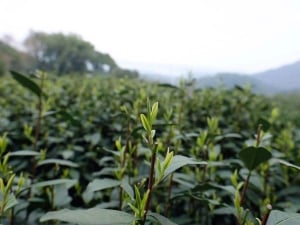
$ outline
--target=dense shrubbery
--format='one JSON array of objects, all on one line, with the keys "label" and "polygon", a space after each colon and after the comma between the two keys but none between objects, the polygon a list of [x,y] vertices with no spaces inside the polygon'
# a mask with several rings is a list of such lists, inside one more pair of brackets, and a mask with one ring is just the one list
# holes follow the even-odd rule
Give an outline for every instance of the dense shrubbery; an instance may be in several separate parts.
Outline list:
[{"label": "dense shrubbery", "polygon": [[[294,120],[288,121],[288,115],[280,115],[280,109],[277,103],[265,97],[252,94],[250,90],[237,87],[233,90],[215,89],[196,90],[191,83],[183,81],[179,87],[149,83],[136,79],[101,77],[67,77],[55,78],[41,74],[39,78],[31,78],[38,86],[33,86],[15,76],[27,89],[20,85],[10,77],[2,77],[0,84],[0,133],[3,137],[0,141],[1,158],[0,171],[3,182],[0,186],[2,194],[1,216],[4,224],[18,224],[26,220],[28,224],[37,224],[39,220],[46,212],[64,209],[92,209],[85,211],[60,211],[42,217],[42,220],[55,219],[83,224],[105,224],[105,215],[114,215],[109,218],[112,224],[126,224],[135,218],[135,224],[156,224],[158,220],[163,224],[258,224],[256,217],[261,219],[263,224],[271,225],[278,218],[297,215],[284,213],[275,210],[279,210],[296,213],[300,210],[298,195],[300,180],[298,166],[300,162],[299,148],[300,136]],[[267,224],[270,204],[274,210]],[[114,209],[119,211],[97,210],[100,208]],[[148,99],[159,104],[147,104]],[[86,221],[80,222],[85,218],[82,214],[89,215]],[[98,223],[88,223],[89,219]],[[118,222],[118,218],[125,223]],[[272,156],[269,160],[269,151]]]}]

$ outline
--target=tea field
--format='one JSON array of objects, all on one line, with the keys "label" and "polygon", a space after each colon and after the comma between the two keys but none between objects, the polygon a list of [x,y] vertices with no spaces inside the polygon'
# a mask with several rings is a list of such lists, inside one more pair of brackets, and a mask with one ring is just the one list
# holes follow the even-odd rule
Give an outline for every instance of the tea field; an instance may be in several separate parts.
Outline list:
[{"label": "tea field", "polygon": [[300,143],[299,110],[296,96],[291,102],[282,97],[269,97],[253,94],[249,88],[237,87],[231,90],[220,89],[197,89],[188,79],[177,86],[147,82],[137,78],[70,76],[54,77],[42,73],[29,77],[13,71],[12,76],[0,77],[0,197],[0,224],[76,224],[87,225],[130,224],[143,225],[147,224],[180,225],[248,225],[299,224],[300,213]]}]

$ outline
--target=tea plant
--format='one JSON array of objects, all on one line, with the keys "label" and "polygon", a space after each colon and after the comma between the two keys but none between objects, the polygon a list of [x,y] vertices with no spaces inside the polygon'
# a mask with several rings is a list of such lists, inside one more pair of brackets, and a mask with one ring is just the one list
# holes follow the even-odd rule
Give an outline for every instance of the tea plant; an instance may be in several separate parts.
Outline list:
[{"label": "tea plant", "polygon": [[[276,224],[285,219],[294,225],[300,211],[298,198],[299,178],[299,149],[300,137],[294,113],[290,121],[287,114],[283,115],[279,104],[266,97],[253,94],[250,89],[237,87],[233,90],[217,89],[197,89],[190,81],[182,81],[179,86],[151,83],[136,79],[117,79],[113,77],[65,77],[55,78],[50,75],[29,77],[13,71],[14,80],[9,77],[2,77],[0,84],[0,132],[5,148],[1,155],[1,177],[3,181],[1,192],[7,200],[2,202],[3,209],[2,220],[3,224],[52,224],[53,220],[79,224],[234,224],[244,225],[257,224],[267,225]],[[152,105],[148,99],[159,100]],[[15,200],[7,204],[9,198]]]}]

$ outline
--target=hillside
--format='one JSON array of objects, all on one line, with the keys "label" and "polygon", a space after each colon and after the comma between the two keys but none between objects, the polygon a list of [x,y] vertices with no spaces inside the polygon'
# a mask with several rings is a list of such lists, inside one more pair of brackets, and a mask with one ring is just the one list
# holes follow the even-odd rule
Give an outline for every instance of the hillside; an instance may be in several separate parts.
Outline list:
[{"label": "hillside", "polygon": [[276,88],[282,90],[280,91],[285,91],[300,90],[300,61],[287,65],[274,69],[268,70],[260,73],[254,74],[254,77],[258,80],[265,83],[273,86]]},{"label": "hillside", "polygon": [[231,73],[220,73],[213,76],[204,77],[198,79],[198,83],[199,87],[214,87],[222,85],[227,88],[231,88],[236,85],[243,86],[249,84],[252,86],[254,92],[268,94],[274,94],[279,92],[283,92],[300,91],[300,61],[294,63],[277,68],[254,74],[248,75],[239,74]]},{"label": "hillside", "polygon": [[214,76],[205,77],[198,79],[197,85],[201,88],[206,87],[213,87],[222,86],[226,88],[232,88],[237,85],[240,86],[250,85],[251,86],[253,91],[257,93],[272,94],[273,94],[279,90],[268,84],[266,84],[258,79],[254,77],[239,74],[229,73],[221,73]]}]

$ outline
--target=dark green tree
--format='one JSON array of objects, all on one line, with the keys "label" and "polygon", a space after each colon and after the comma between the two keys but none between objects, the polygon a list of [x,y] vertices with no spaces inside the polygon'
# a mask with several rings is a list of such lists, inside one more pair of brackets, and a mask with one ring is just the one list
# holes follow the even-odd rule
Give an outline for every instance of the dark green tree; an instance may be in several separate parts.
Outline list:
[{"label": "dark green tree", "polygon": [[47,34],[42,32],[31,32],[24,44],[25,44],[27,51],[35,60],[35,67],[42,70],[54,72],[59,75],[73,73],[96,72],[109,72],[118,67],[114,60],[107,54],[101,53],[95,50],[94,46],[77,35],[71,34],[67,35],[60,33]]},{"label": "dark green tree", "polygon": [[23,71],[29,68],[30,62],[30,57],[23,52],[16,49],[3,41],[0,40],[0,76],[6,74],[10,68],[11,69],[19,70]]}]

